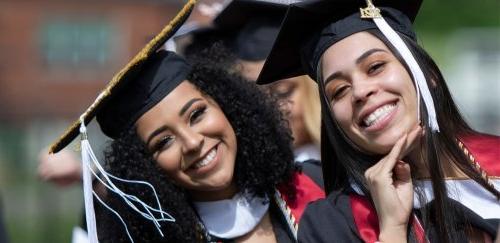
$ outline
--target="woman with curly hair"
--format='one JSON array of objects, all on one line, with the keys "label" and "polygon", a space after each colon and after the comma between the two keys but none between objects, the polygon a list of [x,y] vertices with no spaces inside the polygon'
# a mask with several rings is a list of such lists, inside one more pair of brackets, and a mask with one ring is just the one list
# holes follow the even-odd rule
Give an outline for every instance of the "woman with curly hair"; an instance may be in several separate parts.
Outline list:
[{"label": "woman with curly hair", "polygon": [[114,139],[106,153],[106,172],[122,179],[113,182],[127,195],[134,195],[148,205],[153,205],[157,199],[141,184],[130,184],[129,181],[145,181],[155,188],[161,207],[175,219],[175,223],[158,221],[162,234],[157,229],[143,214],[138,214],[125,203],[121,195],[108,190],[104,198],[105,208],[99,205],[96,210],[98,235],[101,242],[122,242],[131,239],[138,242],[193,242],[222,241],[295,242],[298,221],[307,203],[324,196],[318,168],[315,164],[305,164],[299,168],[294,165],[289,131],[283,126],[283,120],[280,113],[265,95],[252,84],[233,74],[229,74],[217,64],[218,57],[211,55],[212,62],[193,58],[189,64],[175,53],[161,50],[151,56],[135,70],[135,75],[99,108],[96,117],[102,131],[108,136]]},{"label": "woman with curly hair", "polygon": [[[126,220],[130,234],[137,242],[155,242],[164,241],[187,242],[223,240],[271,242],[293,242],[297,221],[306,203],[322,196],[321,183],[301,172],[294,166],[290,132],[283,126],[283,120],[278,110],[274,108],[267,97],[252,84],[203,59],[192,59],[190,65],[172,52],[159,51],[142,66],[135,80],[122,89],[120,95],[113,96],[106,106],[97,114],[97,120],[106,135],[115,138],[106,154],[107,171],[116,176],[130,180],[148,181],[157,191],[162,206],[176,219],[176,223],[164,223],[164,239],[151,224],[147,224],[145,219],[128,210],[120,198],[108,193],[106,202]],[[106,210],[98,210],[98,225],[100,240],[106,242],[116,242],[129,240],[116,218]],[[117,125],[117,118],[129,113],[131,100],[137,100],[135,93],[156,85],[147,96],[157,102],[137,109],[144,111],[127,118],[126,126]],[[125,192],[143,197],[143,187],[127,186]],[[318,169],[312,163],[301,167],[304,172],[310,171],[318,175]],[[174,78],[168,76],[173,69],[182,74]],[[116,227],[109,227],[117,223]]]},{"label": "woman with curly hair", "polygon": [[[194,57],[188,62],[173,52],[160,49],[187,18],[196,1],[190,0],[173,20],[132,59],[122,71],[118,72],[98,96],[94,102],[51,148],[50,153],[58,152],[80,134],[83,165],[83,178],[86,214],[89,242],[135,242],[295,242],[298,222],[307,203],[324,196],[318,176],[319,168],[312,164],[304,164],[299,168],[294,164],[291,146],[291,137],[280,113],[269,99],[252,84],[225,70],[223,53],[216,51],[204,58]],[[92,151],[85,127],[95,116],[104,135],[114,139],[105,155],[105,166],[100,164]],[[91,173],[106,187],[106,192],[92,192]]]}]

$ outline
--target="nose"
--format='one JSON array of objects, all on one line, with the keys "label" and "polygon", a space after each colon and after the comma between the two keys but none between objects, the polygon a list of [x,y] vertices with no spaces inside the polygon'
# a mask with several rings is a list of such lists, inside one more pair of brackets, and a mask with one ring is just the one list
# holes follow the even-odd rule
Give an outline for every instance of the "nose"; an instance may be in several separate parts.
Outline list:
[{"label": "nose", "polygon": [[187,128],[182,131],[181,137],[182,136],[183,145],[182,149],[184,154],[192,153],[195,152],[200,151],[203,146],[204,140],[204,136],[191,128]]},{"label": "nose", "polygon": [[352,85],[353,92],[352,94],[353,100],[355,104],[361,104],[365,102],[371,96],[377,93],[378,89],[377,81],[373,80],[369,80],[366,78],[362,78],[364,79],[353,80]]}]

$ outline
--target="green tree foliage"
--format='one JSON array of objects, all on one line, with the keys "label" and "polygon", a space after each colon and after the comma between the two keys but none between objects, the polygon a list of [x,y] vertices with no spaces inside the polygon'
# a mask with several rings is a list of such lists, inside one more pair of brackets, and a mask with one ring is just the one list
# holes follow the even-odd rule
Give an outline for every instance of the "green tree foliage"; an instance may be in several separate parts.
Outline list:
[{"label": "green tree foliage", "polygon": [[496,0],[478,0],[474,1],[468,0],[428,0],[423,2],[423,5],[420,11],[415,24],[416,29],[420,32],[429,33],[427,32],[441,33],[445,32],[449,33],[461,28],[478,27],[495,27],[500,28],[500,1]]}]

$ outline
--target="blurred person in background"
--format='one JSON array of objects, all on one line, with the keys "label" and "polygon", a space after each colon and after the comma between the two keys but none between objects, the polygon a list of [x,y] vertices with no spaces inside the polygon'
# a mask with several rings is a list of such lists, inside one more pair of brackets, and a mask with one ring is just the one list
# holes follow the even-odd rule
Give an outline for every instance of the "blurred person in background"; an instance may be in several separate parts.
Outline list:
[{"label": "blurred person in background", "polygon": [[278,99],[279,104],[285,112],[294,139],[293,143],[295,159],[296,162],[301,162],[309,160],[320,160],[320,153],[319,149],[320,139],[320,112],[319,99],[316,84],[306,76],[297,77],[281,80],[269,85],[267,88],[270,94]]}]

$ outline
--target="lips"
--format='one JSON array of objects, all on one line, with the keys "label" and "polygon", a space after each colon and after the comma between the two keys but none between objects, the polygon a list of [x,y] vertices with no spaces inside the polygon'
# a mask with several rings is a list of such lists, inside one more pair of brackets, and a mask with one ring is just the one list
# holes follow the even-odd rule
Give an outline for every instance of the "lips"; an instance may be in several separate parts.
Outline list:
[{"label": "lips", "polygon": [[206,168],[212,167],[212,164],[217,160],[217,156],[219,144],[218,144],[204,154],[204,156],[197,159],[189,165],[185,171],[188,172],[192,173],[196,173],[202,171],[209,170]]},{"label": "lips", "polygon": [[377,106],[372,107],[374,108],[369,108],[364,111],[360,117],[363,119],[360,119],[359,124],[362,127],[370,127],[375,125],[381,122],[382,121],[393,112],[397,105],[397,102],[392,102]]},{"label": "lips", "polygon": [[216,148],[212,148],[205,157],[192,165],[189,167],[194,167],[192,168],[197,169],[205,166],[209,164],[215,157],[217,153]]},{"label": "lips", "polygon": [[396,106],[395,104],[387,104],[377,109],[366,117],[363,121],[364,124],[363,125],[367,127],[371,126],[379,122],[394,110]]}]

